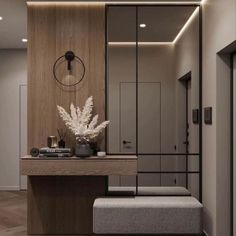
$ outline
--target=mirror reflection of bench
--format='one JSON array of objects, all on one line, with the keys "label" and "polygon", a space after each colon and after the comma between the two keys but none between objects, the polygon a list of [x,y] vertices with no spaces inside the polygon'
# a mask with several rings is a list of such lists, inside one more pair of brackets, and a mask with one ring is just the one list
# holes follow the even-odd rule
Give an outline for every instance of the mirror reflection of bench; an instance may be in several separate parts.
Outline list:
[{"label": "mirror reflection of bench", "polygon": [[[137,191],[137,195],[142,196],[191,196],[191,193],[185,187],[177,186],[170,187],[166,186],[138,186]],[[134,186],[110,186],[108,190],[108,195],[113,196],[120,196],[135,195],[136,193],[136,187]]]},{"label": "mirror reflection of bench", "polygon": [[109,192],[110,196],[96,199],[93,208],[93,230],[95,234],[124,234],[128,235],[137,234],[153,234],[157,235],[162,234],[197,235],[202,235],[202,212],[203,206],[198,200],[190,196],[190,192],[186,189],[182,187],[139,187],[138,191],[141,196],[134,196],[136,189],[135,187],[109,187]]}]

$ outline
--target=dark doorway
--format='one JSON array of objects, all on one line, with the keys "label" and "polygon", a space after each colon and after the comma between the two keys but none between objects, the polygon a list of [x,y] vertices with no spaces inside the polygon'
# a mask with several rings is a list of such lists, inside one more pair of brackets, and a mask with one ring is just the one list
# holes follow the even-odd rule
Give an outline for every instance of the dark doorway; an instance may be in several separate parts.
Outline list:
[{"label": "dark doorway", "polygon": [[190,139],[191,134],[190,136],[191,128],[190,130],[191,114],[191,110],[192,112],[191,105],[191,72],[188,73],[179,79],[184,88],[183,92],[185,93],[184,98],[185,98],[185,102],[183,104],[185,112],[185,125],[184,130],[183,143],[184,147],[183,148],[186,154],[185,157],[185,165],[186,177],[186,181],[185,183],[186,185],[187,190],[189,186],[189,173],[188,175],[189,167],[189,158],[188,160],[189,155],[188,154],[190,153],[189,150],[191,140]]}]

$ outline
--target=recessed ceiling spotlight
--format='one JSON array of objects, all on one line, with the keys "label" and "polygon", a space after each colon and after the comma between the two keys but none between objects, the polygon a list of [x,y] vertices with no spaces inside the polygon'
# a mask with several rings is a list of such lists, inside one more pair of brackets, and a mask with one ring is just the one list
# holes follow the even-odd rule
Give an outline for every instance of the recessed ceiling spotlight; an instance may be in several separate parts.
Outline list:
[{"label": "recessed ceiling spotlight", "polygon": [[145,28],[146,26],[146,24],[142,23],[140,24],[140,28]]},{"label": "recessed ceiling spotlight", "polygon": [[3,17],[0,16],[0,20],[3,20]]},{"label": "recessed ceiling spotlight", "polygon": [[21,41],[25,43],[29,41],[25,38],[24,37]]}]

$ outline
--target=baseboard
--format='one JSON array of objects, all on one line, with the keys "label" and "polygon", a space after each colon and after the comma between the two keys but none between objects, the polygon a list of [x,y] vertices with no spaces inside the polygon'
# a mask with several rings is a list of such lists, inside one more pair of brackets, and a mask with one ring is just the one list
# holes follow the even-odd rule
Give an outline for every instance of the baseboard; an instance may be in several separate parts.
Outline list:
[{"label": "baseboard", "polygon": [[23,191],[27,191],[27,187],[22,187],[18,190]]},{"label": "baseboard", "polygon": [[0,186],[0,191],[19,191],[20,189],[20,187],[18,186]]}]

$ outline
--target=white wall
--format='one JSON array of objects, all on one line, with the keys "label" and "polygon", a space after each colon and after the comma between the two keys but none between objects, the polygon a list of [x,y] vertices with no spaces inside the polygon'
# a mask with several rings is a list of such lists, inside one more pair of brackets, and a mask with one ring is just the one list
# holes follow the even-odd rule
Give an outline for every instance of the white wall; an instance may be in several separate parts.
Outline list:
[{"label": "white wall", "polygon": [[229,203],[230,179],[229,162],[230,158],[229,151],[229,95],[229,70],[228,59],[217,55],[218,52],[236,39],[236,29],[235,25],[236,15],[236,0],[206,0],[203,6],[203,107],[209,106],[213,106],[213,125],[203,125],[203,193],[204,215],[204,228],[209,236],[230,236],[230,208]]},{"label": "white wall", "polygon": [[19,171],[19,134],[19,130],[20,126],[19,121],[19,107],[20,99],[19,86],[22,84],[26,84],[27,75],[26,64],[26,49],[5,49],[0,51],[0,119],[0,148],[1,152],[0,157],[0,190],[15,190],[19,189],[20,182]]}]

